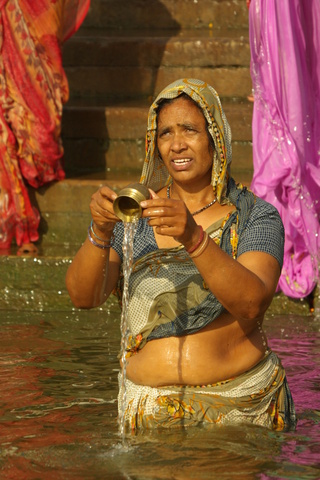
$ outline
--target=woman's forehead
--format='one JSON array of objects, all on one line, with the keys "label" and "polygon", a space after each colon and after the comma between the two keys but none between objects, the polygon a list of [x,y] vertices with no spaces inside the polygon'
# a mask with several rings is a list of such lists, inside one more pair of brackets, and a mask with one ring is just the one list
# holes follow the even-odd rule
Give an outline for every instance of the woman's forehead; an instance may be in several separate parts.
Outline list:
[{"label": "woman's forehead", "polygon": [[184,124],[186,120],[197,122],[205,123],[206,121],[203,113],[201,109],[191,98],[185,97],[178,97],[163,106],[158,113],[158,124],[162,124],[164,122],[175,123],[178,121],[183,124]]}]

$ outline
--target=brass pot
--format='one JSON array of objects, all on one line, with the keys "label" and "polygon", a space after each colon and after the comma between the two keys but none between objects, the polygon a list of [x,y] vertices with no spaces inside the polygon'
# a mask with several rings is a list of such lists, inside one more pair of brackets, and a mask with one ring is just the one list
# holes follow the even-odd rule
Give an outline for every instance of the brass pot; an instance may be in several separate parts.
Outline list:
[{"label": "brass pot", "polygon": [[141,201],[146,200],[150,198],[150,193],[147,187],[140,183],[134,183],[127,186],[121,190],[116,198],[113,203],[113,208],[115,213],[122,221],[127,222],[131,222],[135,221],[141,217],[142,211],[140,204]]}]

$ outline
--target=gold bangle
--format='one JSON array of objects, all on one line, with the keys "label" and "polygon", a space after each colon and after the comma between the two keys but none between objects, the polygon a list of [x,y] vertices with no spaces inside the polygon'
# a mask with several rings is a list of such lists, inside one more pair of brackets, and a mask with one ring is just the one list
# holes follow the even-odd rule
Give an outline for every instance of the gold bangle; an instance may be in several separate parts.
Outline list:
[{"label": "gold bangle", "polygon": [[206,231],[205,233],[204,231],[204,236],[203,240],[197,249],[189,255],[191,258],[195,258],[199,256],[203,253],[207,246],[209,242],[209,236]]}]

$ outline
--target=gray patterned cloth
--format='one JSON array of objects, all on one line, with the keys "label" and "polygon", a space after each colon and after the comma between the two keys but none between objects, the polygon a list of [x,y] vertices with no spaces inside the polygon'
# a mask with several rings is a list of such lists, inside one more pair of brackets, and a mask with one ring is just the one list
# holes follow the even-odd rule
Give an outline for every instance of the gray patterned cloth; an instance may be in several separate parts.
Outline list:
[{"label": "gray patterned cloth", "polygon": [[[133,270],[129,280],[129,292],[130,298],[128,316],[128,320],[132,336],[132,350],[142,348],[148,340],[195,333],[219,317],[225,308],[207,287],[193,262],[183,247],[164,249],[158,249],[153,232],[146,219],[140,219],[133,242],[134,256]],[[268,253],[276,258],[281,269],[282,264],[284,243],[284,231],[282,222],[276,208],[256,197],[245,188],[238,186],[230,178],[228,199],[236,205],[236,210],[228,216],[220,232],[220,237],[214,239],[226,253],[235,258],[248,251],[256,251]],[[124,227],[122,223],[118,223],[114,231],[115,237],[113,247],[122,260],[122,247]],[[122,299],[122,277],[121,275],[118,290],[119,299]],[[211,237],[214,232],[210,228],[206,230]]]}]

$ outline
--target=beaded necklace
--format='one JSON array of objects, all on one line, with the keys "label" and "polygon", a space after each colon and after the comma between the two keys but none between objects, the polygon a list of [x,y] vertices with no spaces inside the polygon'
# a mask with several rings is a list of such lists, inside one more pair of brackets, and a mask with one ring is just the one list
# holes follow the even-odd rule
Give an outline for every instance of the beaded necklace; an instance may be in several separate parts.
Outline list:
[{"label": "beaded necklace", "polygon": [[[190,214],[193,216],[194,216],[200,213],[213,205],[217,200],[217,198],[215,198],[215,199],[205,206],[198,210]],[[171,185],[170,183],[167,188],[167,198],[170,199],[170,195]]]}]

